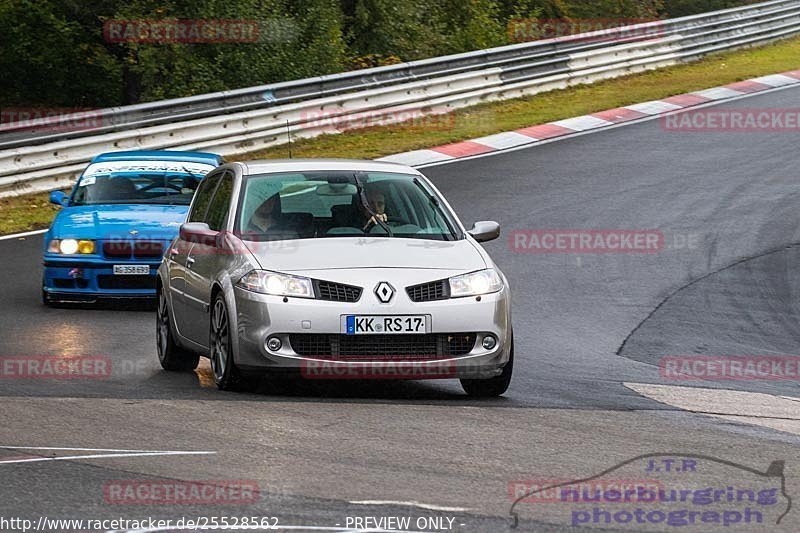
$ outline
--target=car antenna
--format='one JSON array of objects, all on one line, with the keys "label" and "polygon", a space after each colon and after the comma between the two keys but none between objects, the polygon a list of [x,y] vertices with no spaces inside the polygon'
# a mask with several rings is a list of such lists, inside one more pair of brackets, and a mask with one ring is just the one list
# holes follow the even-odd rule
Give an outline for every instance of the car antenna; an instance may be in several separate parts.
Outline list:
[{"label": "car antenna", "polygon": [[291,132],[288,119],[286,120],[286,124],[288,143],[288,153],[289,159],[292,159],[292,139]]}]

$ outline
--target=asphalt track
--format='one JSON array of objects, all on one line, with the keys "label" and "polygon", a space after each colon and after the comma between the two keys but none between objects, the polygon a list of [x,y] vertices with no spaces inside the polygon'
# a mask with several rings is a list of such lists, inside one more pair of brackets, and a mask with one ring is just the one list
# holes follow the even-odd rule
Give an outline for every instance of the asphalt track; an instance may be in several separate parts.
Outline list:
[{"label": "asphalt track", "polygon": [[[0,517],[82,518],[216,516],[278,516],[282,525],[343,528],[348,516],[451,516],[457,531],[508,531],[509,481],[525,479],[575,479],[590,476],[636,455],[669,451],[703,454],[764,469],[775,459],[785,459],[787,492],[800,495],[797,434],[680,409],[639,395],[624,383],[670,384],[658,375],[658,359],[669,354],[800,354],[798,247],[800,240],[800,178],[797,133],[684,133],[663,131],[658,121],[649,121],[539,146],[425,169],[467,223],[487,219],[501,221],[505,234],[520,229],[661,229],[666,247],[657,254],[534,254],[514,252],[505,237],[486,245],[513,285],[516,364],[511,390],[503,399],[468,401],[455,382],[342,383],[265,383],[253,394],[221,393],[212,386],[206,361],[196,373],[172,374],[161,371],[155,355],[154,314],[150,308],[46,309],[39,302],[42,236],[0,242],[4,270],[0,285],[0,356],[77,355],[111,357],[112,374],[102,379],[41,380],[5,378],[0,383],[0,463]],[[262,490],[258,502],[246,505],[121,505],[105,502],[103,489],[110,480],[254,480]],[[14,459],[102,453],[18,448],[37,447],[214,452],[200,455],[138,455],[26,462]],[[520,531],[557,531],[569,525],[551,506],[520,505]],[[797,381],[678,383],[800,398]],[[800,89],[794,88],[740,100],[723,107],[797,108]],[[795,509],[776,530],[799,530],[800,513]],[[716,414],[733,407],[719,404]]]}]

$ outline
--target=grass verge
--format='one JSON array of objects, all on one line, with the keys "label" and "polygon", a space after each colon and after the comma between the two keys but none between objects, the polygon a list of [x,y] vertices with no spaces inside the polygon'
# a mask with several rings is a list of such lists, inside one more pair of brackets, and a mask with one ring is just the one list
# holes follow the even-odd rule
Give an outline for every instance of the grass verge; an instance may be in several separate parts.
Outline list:
[{"label": "grass verge", "polygon": [[[800,36],[761,47],[713,55],[697,62],[536,95],[523,98],[483,104],[455,111],[454,118],[443,128],[439,122],[433,129],[414,123],[367,128],[335,135],[324,135],[311,139],[296,140],[292,146],[293,157],[337,157],[370,159],[401,152],[445,144],[567,118],[726,84],[754,77],[800,68]],[[0,200],[0,234],[25,231],[48,226],[56,209],[47,204],[47,195],[30,195]],[[286,157],[288,148],[284,145],[227,158],[231,160],[242,160]]]},{"label": "grass verge", "polygon": [[0,235],[22,232],[39,229],[48,228],[58,208],[49,202],[49,193],[39,193],[16,197],[6,198],[0,198]]}]

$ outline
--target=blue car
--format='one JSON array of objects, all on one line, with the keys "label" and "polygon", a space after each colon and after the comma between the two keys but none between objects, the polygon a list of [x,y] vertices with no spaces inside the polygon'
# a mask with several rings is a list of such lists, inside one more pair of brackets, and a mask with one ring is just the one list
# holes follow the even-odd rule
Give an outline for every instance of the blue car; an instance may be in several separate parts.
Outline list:
[{"label": "blue car", "polygon": [[42,298],[45,305],[57,302],[94,302],[102,298],[155,298],[156,272],[168,245],[176,236],[186,216],[195,191],[204,176],[224,161],[221,156],[209,153],[170,151],[128,151],[101,154],[93,159],[81,175],[69,196],[60,191],[51,193],[50,202],[62,207],[45,236]]}]

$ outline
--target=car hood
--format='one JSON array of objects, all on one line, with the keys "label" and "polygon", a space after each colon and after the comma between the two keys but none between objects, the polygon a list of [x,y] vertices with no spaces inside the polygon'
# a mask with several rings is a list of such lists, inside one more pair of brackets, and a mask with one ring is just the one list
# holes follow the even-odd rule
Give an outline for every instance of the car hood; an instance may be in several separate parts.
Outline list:
[{"label": "car hood", "polygon": [[78,238],[99,240],[132,236],[131,231],[136,230],[135,237],[141,239],[170,240],[176,236],[188,212],[188,206],[150,205],[97,205],[66,207],[57,216],[51,226],[50,233],[52,238]]},{"label": "car hood", "polygon": [[360,238],[339,237],[335,238],[306,239],[271,242],[247,242],[248,246],[264,269],[285,272],[319,270],[371,268],[399,268],[461,270],[471,271],[485,268],[486,264],[478,250],[466,239],[448,242],[418,239],[392,238]]}]

